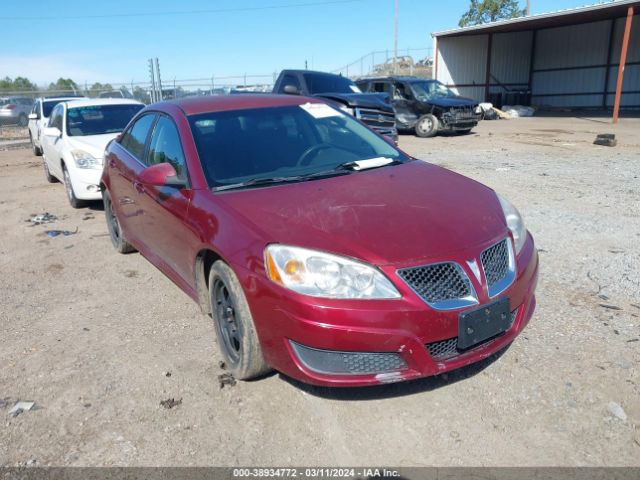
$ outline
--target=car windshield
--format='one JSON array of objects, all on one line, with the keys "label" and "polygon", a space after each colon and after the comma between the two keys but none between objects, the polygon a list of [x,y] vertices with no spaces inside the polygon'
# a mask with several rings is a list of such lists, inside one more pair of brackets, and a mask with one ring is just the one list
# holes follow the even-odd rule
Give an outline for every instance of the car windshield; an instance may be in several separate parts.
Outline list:
[{"label": "car windshield", "polygon": [[361,91],[352,80],[341,76],[335,75],[312,73],[314,74],[302,74],[305,80],[310,94],[329,93],[361,93]]},{"label": "car windshield", "polygon": [[276,181],[302,180],[351,172],[343,165],[364,160],[371,160],[367,165],[381,166],[391,163],[408,161],[408,157],[350,116],[322,103],[309,103],[301,105],[252,109],[209,113],[190,116],[189,120],[201,163],[210,188],[225,188],[245,182]]},{"label": "car windshield", "polygon": [[457,94],[443,84],[438,81],[425,81],[421,82],[411,82],[410,84],[415,96],[418,100],[427,101],[437,98],[450,97],[457,97]]},{"label": "car windshield", "polygon": [[143,106],[139,104],[117,104],[115,105],[98,105],[75,107],[69,108],[67,112],[67,134],[70,136],[80,136],[97,135],[121,132],[132,118]]}]

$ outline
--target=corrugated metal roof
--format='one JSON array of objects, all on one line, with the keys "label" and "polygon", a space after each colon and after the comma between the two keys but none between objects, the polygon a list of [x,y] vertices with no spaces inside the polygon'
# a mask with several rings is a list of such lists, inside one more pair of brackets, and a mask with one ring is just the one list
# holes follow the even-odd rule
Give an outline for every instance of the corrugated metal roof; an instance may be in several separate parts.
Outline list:
[{"label": "corrugated metal roof", "polygon": [[616,17],[624,14],[629,6],[633,6],[637,14],[640,9],[640,0],[614,0],[607,3],[590,5],[521,17],[466,27],[447,30],[431,33],[432,37],[445,37],[494,32],[510,32],[567,25],[571,23],[595,21]]}]

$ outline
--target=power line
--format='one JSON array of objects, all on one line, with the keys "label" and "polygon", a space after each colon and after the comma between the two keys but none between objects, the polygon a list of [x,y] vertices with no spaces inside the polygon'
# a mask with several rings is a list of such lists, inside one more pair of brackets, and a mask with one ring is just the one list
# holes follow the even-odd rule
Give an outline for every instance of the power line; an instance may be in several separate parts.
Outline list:
[{"label": "power line", "polygon": [[294,3],[255,7],[248,7],[213,9],[170,11],[158,12],[152,11],[133,13],[120,13],[93,15],[48,16],[26,17],[4,17],[4,20],[17,21],[51,20],[72,19],[95,19],[114,18],[137,17],[165,16],[184,15],[195,15],[217,13],[224,13],[257,11],[318,6],[337,5],[351,3],[360,3],[366,0],[326,0],[303,3]]}]

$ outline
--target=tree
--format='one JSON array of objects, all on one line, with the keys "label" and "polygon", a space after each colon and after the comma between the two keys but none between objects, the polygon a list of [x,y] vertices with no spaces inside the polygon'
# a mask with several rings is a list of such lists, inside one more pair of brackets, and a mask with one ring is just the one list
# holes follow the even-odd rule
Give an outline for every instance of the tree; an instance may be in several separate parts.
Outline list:
[{"label": "tree", "polygon": [[49,91],[54,92],[57,94],[76,94],[79,89],[78,85],[70,78],[65,79],[60,77],[55,83],[50,83],[49,87]]},{"label": "tree", "polygon": [[525,15],[525,9],[520,9],[518,0],[471,0],[471,4],[469,10],[463,14],[459,22],[460,27],[476,25],[491,22],[502,19],[509,19]]},{"label": "tree", "polygon": [[151,101],[149,93],[145,90],[139,86],[135,86],[132,93],[133,97],[133,98],[146,104],[152,103],[151,102]]},{"label": "tree", "polygon": [[103,84],[98,82],[95,82],[90,88],[87,92],[86,92],[88,96],[93,98],[97,97],[101,94],[100,93],[108,91],[112,91],[113,89],[112,85],[108,83]]},{"label": "tree", "polygon": [[0,79],[0,90],[7,92],[29,92],[37,90],[37,86],[28,79],[24,77],[17,77],[13,80],[9,77],[5,77],[4,79]]}]

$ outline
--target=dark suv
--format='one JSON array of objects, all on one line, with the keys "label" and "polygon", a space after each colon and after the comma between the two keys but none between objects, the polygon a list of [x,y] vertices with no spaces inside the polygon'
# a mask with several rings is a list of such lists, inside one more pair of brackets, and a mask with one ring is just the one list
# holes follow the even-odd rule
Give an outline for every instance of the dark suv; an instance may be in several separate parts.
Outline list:
[{"label": "dark suv", "polygon": [[363,94],[353,81],[342,76],[329,73],[305,70],[283,70],[276,81],[272,93],[283,94],[293,94],[323,98],[328,103],[354,116],[378,133],[397,141],[396,121],[393,107],[389,104],[389,95],[373,94]]},{"label": "dark suv", "polygon": [[432,137],[439,131],[445,131],[467,133],[476,126],[482,115],[482,111],[477,102],[468,98],[461,97],[439,81],[407,76],[405,77],[387,77],[362,79],[355,82],[363,92],[378,93],[388,93],[395,111],[398,130],[404,130],[413,129],[419,137]]}]

